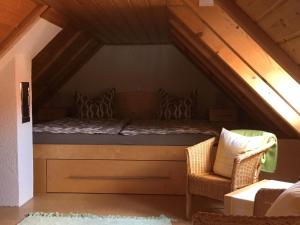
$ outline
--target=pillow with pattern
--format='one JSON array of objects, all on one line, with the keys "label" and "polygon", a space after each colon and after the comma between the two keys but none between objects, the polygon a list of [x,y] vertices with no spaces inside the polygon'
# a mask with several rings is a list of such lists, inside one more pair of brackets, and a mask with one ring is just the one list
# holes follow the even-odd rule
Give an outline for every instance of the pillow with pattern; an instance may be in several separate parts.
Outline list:
[{"label": "pillow with pattern", "polygon": [[90,98],[81,94],[82,93],[76,92],[75,95],[75,101],[77,113],[78,118],[83,119],[110,119],[114,117],[114,103],[116,92],[114,88],[107,91],[101,96],[97,98]]},{"label": "pillow with pattern", "polygon": [[196,114],[197,106],[197,92],[196,90],[191,93],[189,97],[178,97],[172,96],[164,90],[163,89],[159,89],[158,93],[160,97],[160,101],[159,108],[157,115],[158,119],[163,120],[174,120],[191,119],[195,118]]}]

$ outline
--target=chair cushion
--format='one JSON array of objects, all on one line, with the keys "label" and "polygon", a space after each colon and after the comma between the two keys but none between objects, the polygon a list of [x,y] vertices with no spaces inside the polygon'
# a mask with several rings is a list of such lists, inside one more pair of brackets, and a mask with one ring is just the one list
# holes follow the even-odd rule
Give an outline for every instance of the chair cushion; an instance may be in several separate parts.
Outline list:
[{"label": "chair cushion", "polygon": [[267,210],[266,216],[300,216],[300,181],[299,181],[289,188],[282,193],[275,201],[271,206],[268,211]]},{"label": "chair cushion", "polygon": [[211,198],[223,201],[224,199],[224,195],[230,192],[231,190],[231,180],[227,178],[213,174],[204,174],[206,175],[197,176],[193,175],[189,176],[189,189],[190,193],[195,194],[197,194]]},{"label": "chair cushion", "polygon": [[230,178],[231,178],[232,174],[233,165],[235,157],[247,151],[254,150],[259,147],[265,143],[265,137],[261,136],[248,137],[237,134],[229,131],[223,128],[221,133],[214,165],[213,170],[216,174]]}]

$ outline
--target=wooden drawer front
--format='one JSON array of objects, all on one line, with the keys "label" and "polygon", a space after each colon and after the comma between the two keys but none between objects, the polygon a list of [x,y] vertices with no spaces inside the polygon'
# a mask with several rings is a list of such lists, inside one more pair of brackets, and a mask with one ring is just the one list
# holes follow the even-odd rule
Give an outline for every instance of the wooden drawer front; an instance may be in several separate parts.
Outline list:
[{"label": "wooden drawer front", "polygon": [[184,194],[185,192],[186,163],[183,161],[133,161],[111,160],[47,160],[47,192],[62,192],[85,193],[125,193],[148,194]]}]

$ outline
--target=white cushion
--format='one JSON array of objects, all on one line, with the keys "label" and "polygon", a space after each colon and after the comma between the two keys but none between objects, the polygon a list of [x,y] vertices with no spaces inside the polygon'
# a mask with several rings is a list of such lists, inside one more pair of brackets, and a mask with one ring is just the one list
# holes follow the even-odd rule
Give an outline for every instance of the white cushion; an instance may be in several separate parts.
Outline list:
[{"label": "white cushion", "polygon": [[289,188],[282,193],[275,201],[269,209],[266,214],[266,216],[300,216],[300,181],[299,181]]},{"label": "white cushion", "polygon": [[259,147],[265,143],[265,138],[262,136],[246,137],[227,130],[223,128],[221,133],[219,142],[215,161],[213,169],[214,173],[222,176],[231,178],[233,166],[234,158],[240,154],[244,153],[247,151],[254,150]]}]

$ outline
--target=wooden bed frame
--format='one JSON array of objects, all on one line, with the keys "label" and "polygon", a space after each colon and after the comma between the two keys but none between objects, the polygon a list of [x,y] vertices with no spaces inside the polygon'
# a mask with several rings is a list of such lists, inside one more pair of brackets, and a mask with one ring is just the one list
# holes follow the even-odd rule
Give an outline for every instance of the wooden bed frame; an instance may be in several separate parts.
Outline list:
[{"label": "wooden bed frame", "polygon": [[35,192],[62,193],[123,193],[146,194],[185,194],[186,166],[185,146],[155,146],[133,145],[78,145],[34,144],[34,184]]}]

